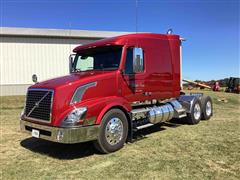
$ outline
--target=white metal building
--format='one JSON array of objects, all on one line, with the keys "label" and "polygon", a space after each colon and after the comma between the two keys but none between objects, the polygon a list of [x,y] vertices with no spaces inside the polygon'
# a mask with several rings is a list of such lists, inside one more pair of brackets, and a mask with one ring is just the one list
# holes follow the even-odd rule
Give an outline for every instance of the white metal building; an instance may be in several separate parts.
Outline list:
[{"label": "white metal building", "polygon": [[25,95],[28,86],[32,84],[32,75],[35,74],[38,76],[38,80],[40,81],[68,74],[68,58],[71,53],[73,48],[79,45],[95,41],[96,40],[128,33],[126,32],[117,32],[97,31],[75,30],[40,29],[20,28],[12,28],[0,27],[0,73],[1,71],[0,84],[0,96],[11,95]]}]

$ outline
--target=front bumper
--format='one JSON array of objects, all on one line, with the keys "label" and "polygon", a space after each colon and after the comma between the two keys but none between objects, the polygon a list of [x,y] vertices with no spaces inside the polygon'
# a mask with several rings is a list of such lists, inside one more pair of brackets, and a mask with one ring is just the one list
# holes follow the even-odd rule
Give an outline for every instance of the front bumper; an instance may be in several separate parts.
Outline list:
[{"label": "front bumper", "polygon": [[25,133],[31,134],[33,129],[39,130],[40,134],[38,138],[43,139],[50,141],[61,143],[70,144],[84,142],[95,140],[96,140],[99,132],[100,125],[96,125],[86,126],[74,128],[62,128],[49,126],[32,123],[24,120],[20,120],[20,128],[22,132],[27,132]]}]

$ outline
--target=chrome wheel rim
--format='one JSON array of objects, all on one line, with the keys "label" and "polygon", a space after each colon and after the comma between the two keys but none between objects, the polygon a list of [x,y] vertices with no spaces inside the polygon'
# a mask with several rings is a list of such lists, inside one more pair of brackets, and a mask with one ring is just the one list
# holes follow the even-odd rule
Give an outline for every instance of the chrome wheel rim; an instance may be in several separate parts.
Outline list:
[{"label": "chrome wheel rim", "polygon": [[195,104],[194,109],[194,118],[198,120],[200,118],[201,114],[201,109],[199,104],[197,104],[199,103]]},{"label": "chrome wheel rim", "polygon": [[206,112],[207,116],[210,116],[212,112],[212,108],[211,103],[209,100],[206,104]]},{"label": "chrome wheel rim", "polygon": [[122,140],[123,136],[123,126],[122,121],[118,118],[115,117],[111,119],[110,120],[107,124],[105,131],[105,135],[107,142],[111,145],[115,145],[117,144]]}]

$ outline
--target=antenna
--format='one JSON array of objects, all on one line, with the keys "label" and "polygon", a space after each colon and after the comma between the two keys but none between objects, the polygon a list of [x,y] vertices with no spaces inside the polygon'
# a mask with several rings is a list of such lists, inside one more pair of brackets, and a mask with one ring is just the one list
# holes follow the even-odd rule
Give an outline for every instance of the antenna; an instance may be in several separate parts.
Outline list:
[{"label": "antenna", "polygon": [[70,44],[71,40],[71,25],[72,27],[71,22],[69,22],[69,53],[71,53],[71,42]]},{"label": "antenna", "polygon": [[135,30],[137,34],[138,31],[138,0],[136,0],[135,3]]}]

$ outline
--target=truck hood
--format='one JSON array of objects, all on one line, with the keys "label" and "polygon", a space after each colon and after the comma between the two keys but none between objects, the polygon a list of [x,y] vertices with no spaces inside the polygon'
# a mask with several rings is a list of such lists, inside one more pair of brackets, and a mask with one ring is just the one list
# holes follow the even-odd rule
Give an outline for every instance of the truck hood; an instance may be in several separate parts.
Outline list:
[{"label": "truck hood", "polygon": [[[118,71],[87,71],[85,72],[81,72],[75,73],[65,76],[52,79],[38,83],[30,87],[29,89],[49,89],[54,90],[52,109],[52,125],[58,126],[71,110],[77,106],[81,106],[81,104],[89,100],[98,98],[103,97],[111,96],[115,95],[118,90],[117,85],[117,81],[114,80]],[[90,88],[85,91],[82,97],[81,101],[75,104],[71,104],[71,100],[77,88],[85,84],[91,83],[92,82],[96,82],[96,86],[94,88]],[[111,84],[111,88],[107,88]]]},{"label": "truck hood", "polygon": [[80,72],[71,74],[66,76],[62,76],[57,78],[52,79],[37,83],[31,86],[30,88],[44,88],[57,90],[55,89],[60,88],[67,86],[71,86],[75,84],[79,85],[82,84],[88,83],[92,81],[96,81],[102,79],[106,79],[110,77],[116,73],[116,71],[87,71],[83,72]]}]

